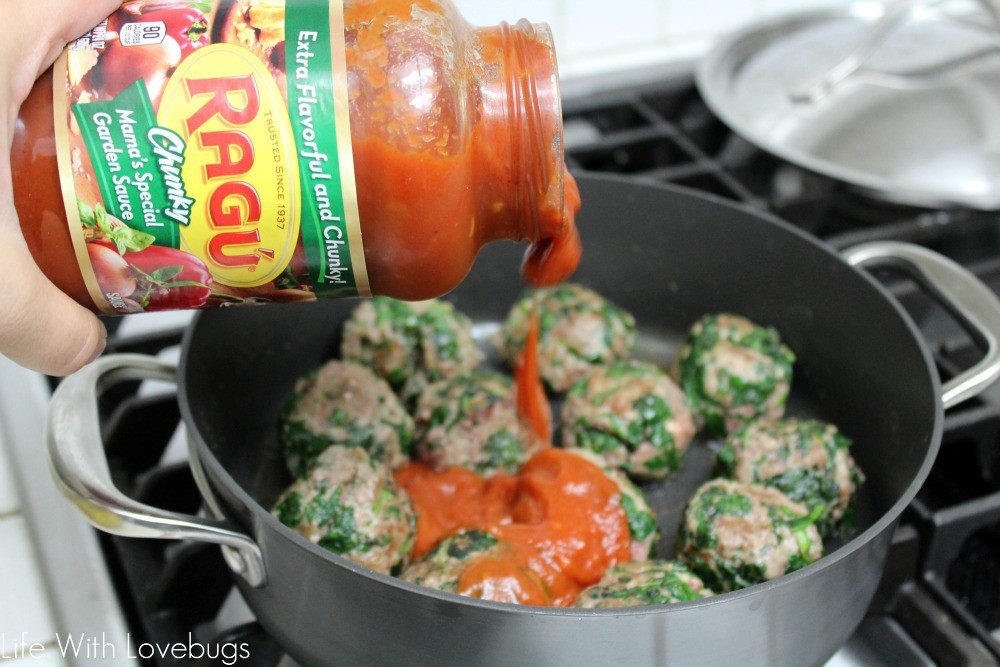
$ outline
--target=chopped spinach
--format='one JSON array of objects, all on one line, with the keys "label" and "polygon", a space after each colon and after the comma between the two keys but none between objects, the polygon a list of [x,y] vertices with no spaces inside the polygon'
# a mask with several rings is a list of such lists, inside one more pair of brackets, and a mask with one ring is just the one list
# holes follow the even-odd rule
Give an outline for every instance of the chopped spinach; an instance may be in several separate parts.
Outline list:
[{"label": "chopped spinach", "polygon": [[[735,476],[741,461],[749,466],[751,478],[741,481],[752,481],[779,489],[792,500],[804,504],[811,510],[819,507],[822,512],[816,524],[823,536],[836,531],[837,517],[846,511],[838,478],[838,467],[842,462],[852,441],[837,431],[836,427],[821,421],[808,419],[788,419],[750,424],[731,436],[716,457],[717,468],[726,476]],[[856,486],[863,478],[858,467],[847,458],[851,477]],[[759,451],[762,444],[764,448],[754,461],[745,461],[749,451]],[[764,476],[761,470],[768,470],[769,476]],[[815,456],[819,452],[824,452],[826,456]]]},{"label": "chopped spinach", "polygon": [[673,470],[677,470],[680,466],[681,460],[678,454],[674,437],[666,427],[673,415],[672,411],[663,398],[653,394],[649,394],[638,399],[633,404],[633,408],[639,413],[639,418],[631,423],[628,428],[630,450],[634,451],[640,445],[645,442],[652,444],[665,459],[665,463]]},{"label": "chopped spinach", "polygon": [[708,563],[701,560],[687,561],[691,569],[712,591],[727,591],[743,589],[764,581],[766,570],[765,565],[758,563],[747,563],[733,564],[715,556]]},{"label": "chopped spinach", "polygon": [[298,525],[303,517],[301,494],[293,491],[286,494],[279,502],[274,509],[274,513],[280,522],[289,527],[294,527]]},{"label": "chopped spinach", "polygon": [[[739,409],[752,408],[755,414],[760,414],[780,389],[791,382],[795,354],[781,342],[778,332],[771,327],[763,327],[749,323],[745,332],[739,326],[723,326],[720,322],[729,315],[709,315],[698,321],[689,333],[681,349],[678,366],[680,375],[679,384],[695,408],[702,416],[707,430],[714,435],[725,434],[727,417]],[[763,360],[755,366],[756,378],[740,377],[724,367],[714,369],[710,367],[714,349],[723,341],[759,353]],[[719,387],[718,391],[708,390],[710,373],[715,373],[714,384]]]},{"label": "chopped spinach", "polygon": [[717,544],[717,538],[714,528],[714,521],[721,516],[746,516],[752,509],[752,501],[746,495],[732,492],[717,486],[712,486],[699,494],[690,502],[696,522],[694,542],[699,548],[714,548]]},{"label": "chopped spinach", "polygon": [[718,470],[720,474],[731,477],[735,472],[737,461],[737,455],[736,450],[731,442],[727,442],[718,452],[715,459]]},{"label": "chopped spinach", "polygon": [[318,495],[305,511],[306,518],[314,525],[321,527],[325,532],[318,542],[319,546],[338,554],[344,554],[361,548],[370,547],[370,543],[358,531],[355,519],[354,508],[341,503],[342,487],[337,487],[330,496]]},{"label": "chopped spinach", "polygon": [[679,563],[658,563],[650,562],[625,566],[616,566],[609,571],[608,576],[617,577],[613,582],[598,584],[586,590],[582,596],[595,601],[595,607],[620,605],[605,605],[601,600],[615,600],[625,602],[625,606],[635,606],[659,604],[669,604],[692,600],[701,599],[701,595],[695,592],[684,578],[692,576],[688,569]]},{"label": "chopped spinach", "polygon": [[[345,410],[339,407],[331,411],[327,421],[331,426],[338,427],[347,426],[351,420],[350,414]],[[337,396],[331,397],[328,396],[328,400],[332,401],[337,400]]]},{"label": "chopped spinach", "polygon": [[829,471],[823,469],[796,467],[776,476],[754,480],[779,489],[794,501],[805,504],[809,507],[818,507],[825,512],[839,501],[840,490]]},{"label": "chopped spinach", "polygon": [[386,380],[394,390],[399,391],[407,381],[409,377],[409,369],[403,368],[393,368],[384,376]]},{"label": "chopped spinach", "polygon": [[359,361],[381,374],[395,391],[413,399],[423,385],[445,377],[445,372],[453,367],[470,368],[478,363],[481,356],[471,337],[471,321],[445,301],[432,301],[415,304],[381,296],[371,299],[371,306],[374,310],[374,327],[367,327],[360,333],[362,348],[397,349],[405,361],[401,366],[387,367],[379,361],[380,353],[366,354]]},{"label": "chopped spinach", "polygon": [[461,561],[466,559],[469,555],[490,549],[497,545],[498,541],[496,537],[484,531],[472,530],[445,539],[434,551],[446,553],[449,558]]},{"label": "chopped spinach", "polygon": [[509,473],[515,473],[520,465],[524,456],[525,447],[521,438],[510,432],[506,427],[491,434],[485,442],[483,450],[486,459],[476,462],[476,471],[482,474],[499,470],[503,470]]},{"label": "chopped spinach", "polygon": [[615,379],[656,376],[662,372],[654,365],[630,360],[623,360],[609,365],[605,370],[607,377]]},{"label": "chopped spinach", "polygon": [[280,429],[281,438],[284,444],[287,458],[293,476],[300,478],[306,474],[319,455],[334,443],[329,436],[313,433],[304,423],[297,421],[287,420],[282,422]]},{"label": "chopped spinach", "polygon": [[623,493],[621,497],[621,506],[625,513],[632,539],[637,542],[641,542],[653,535],[659,530],[655,519],[651,513],[638,507],[634,499],[628,493]]},{"label": "chopped spinach", "polygon": [[590,427],[590,423],[581,417],[573,426],[573,431],[575,438],[576,446],[587,449],[596,453],[614,451],[624,446],[624,443],[615,435],[602,430]]},{"label": "chopped spinach", "polygon": [[[661,477],[669,470],[677,470],[681,467],[683,451],[668,427],[675,418],[674,410],[662,394],[661,385],[646,383],[638,385],[628,379],[662,376],[662,382],[671,382],[664,373],[652,365],[634,361],[623,361],[598,371],[577,383],[570,393],[569,405],[580,406],[570,412],[572,421],[563,425],[567,437],[572,437],[572,444],[598,453],[619,452],[622,459],[621,467],[635,476],[648,476]],[[631,400],[631,411],[620,414],[605,406],[617,395],[622,395]],[[637,462],[632,460],[631,455],[645,447],[652,447],[655,453]],[[637,396],[646,386],[650,386],[648,392]]]},{"label": "chopped spinach", "polygon": [[394,422],[386,420],[382,422],[394,430],[397,434],[403,453],[409,456],[414,438],[414,434],[410,419],[405,419],[398,422]]},{"label": "chopped spinach", "polygon": [[[501,333],[503,352],[511,362],[517,357],[523,347],[528,331],[531,311],[537,306],[539,322],[540,365],[543,378],[554,390],[565,391],[589,369],[597,365],[614,361],[628,354],[635,345],[635,321],[631,315],[595,292],[579,285],[567,283],[558,286],[526,292],[511,310]],[[579,342],[571,336],[559,335],[574,329],[594,331],[594,338],[586,343]]]},{"label": "chopped spinach", "polygon": [[447,404],[441,404],[434,407],[431,413],[427,428],[432,429],[445,425],[449,420],[452,412]]}]

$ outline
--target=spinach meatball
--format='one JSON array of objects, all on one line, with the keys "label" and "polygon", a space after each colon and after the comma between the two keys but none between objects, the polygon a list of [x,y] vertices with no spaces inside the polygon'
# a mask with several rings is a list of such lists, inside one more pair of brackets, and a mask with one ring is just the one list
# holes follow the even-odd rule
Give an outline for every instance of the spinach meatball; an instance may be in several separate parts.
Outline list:
[{"label": "spinach meatball", "polygon": [[580,608],[614,608],[660,604],[669,604],[706,598],[713,595],[703,582],[682,563],[675,561],[656,561],[638,562],[632,561],[610,567],[600,582],[582,591],[573,606]]},{"label": "spinach meatball", "polygon": [[568,394],[561,413],[561,437],[564,446],[588,449],[599,454],[610,464],[639,479],[659,479],[678,469],[695,433],[694,419],[682,392],[667,374],[651,364],[628,360],[598,368],[575,384]]},{"label": "spinach meatball", "polygon": [[720,479],[703,484],[691,498],[685,512],[680,532],[680,557],[715,592],[741,589],[805,567],[823,555],[822,540],[815,524],[819,513],[791,500],[775,488]]},{"label": "spinach meatball", "polygon": [[652,556],[661,537],[655,515],[641,491],[618,469],[609,465],[602,457],[587,449],[575,448],[566,448],[566,452],[583,458],[599,468],[619,487],[621,494],[620,504],[625,514],[631,537],[631,561],[646,561]]},{"label": "spinach meatball", "polygon": [[849,452],[851,440],[839,432],[836,426],[816,420],[785,419],[752,423],[729,437],[717,456],[717,461],[723,474],[740,482],[754,482],[779,489],[791,499],[810,508],[823,508],[818,525],[823,535],[829,535],[849,513],[853,494],[865,478]]},{"label": "spinach meatball", "polygon": [[473,339],[471,321],[447,302],[438,300],[418,302],[405,302],[385,297],[376,297],[359,305],[344,326],[341,353],[342,357],[368,367],[388,381],[394,390],[408,403],[414,400],[428,383],[451,377],[474,368],[485,358]]},{"label": "spinach meatball", "polygon": [[431,384],[420,394],[415,413],[417,436],[416,454],[419,458],[437,470],[458,465],[483,475],[490,475],[499,471],[514,473],[540,446],[519,424],[513,381],[502,374],[483,371],[475,371]]},{"label": "spinach meatball", "polygon": [[295,482],[284,492],[275,505],[272,513],[284,524],[323,548],[382,573],[397,573],[407,563],[416,530],[416,516],[406,492],[394,481],[391,471],[384,462],[373,459],[364,449],[334,445],[325,450],[316,461],[308,476]]},{"label": "spinach meatball", "polygon": [[777,331],[773,328],[760,326],[743,317],[729,314],[703,316],[690,330],[672,365],[671,374],[683,390],[710,435],[722,435],[733,432],[752,420],[759,418],[777,418],[782,417],[792,381],[793,352],[783,344]]},{"label": "spinach meatball", "polygon": [[437,546],[401,572],[400,579],[431,588],[486,600],[516,604],[548,605],[551,601],[544,581],[530,569],[509,543],[500,540],[488,532],[471,530],[444,538]]},{"label": "spinach meatball", "polygon": [[288,467],[294,477],[301,477],[324,450],[333,444],[364,448],[376,458],[384,459],[393,469],[405,464],[413,436],[414,422],[387,383],[360,365],[333,360],[297,382],[294,394],[283,411],[280,426],[280,434]]},{"label": "spinach meatball", "polygon": [[556,287],[540,289],[529,292],[514,305],[495,341],[502,355],[513,365],[521,353],[529,328],[531,311],[537,302],[539,325],[539,340],[538,345],[540,374],[549,387],[556,391],[565,391],[594,368],[626,357],[631,353],[636,341],[634,317],[595,292],[579,285],[567,283]]}]

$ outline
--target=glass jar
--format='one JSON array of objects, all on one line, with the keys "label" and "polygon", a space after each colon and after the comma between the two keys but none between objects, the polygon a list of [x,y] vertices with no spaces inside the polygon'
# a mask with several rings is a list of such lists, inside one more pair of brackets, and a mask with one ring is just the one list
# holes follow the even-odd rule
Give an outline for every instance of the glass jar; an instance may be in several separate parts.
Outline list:
[{"label": "glass jar", "polygon": [[579,196],[564,166],[558,72],[548,26],[523,21],[486,28],[471,27],[448,0],[346,0],[342,7],[327,0],[246,0],[200,3],[136,0],[76,42],[38,82],[20,111],[13,147],[15,201],[25,238],[37,263],[56,285],[86,306],[111,313],[377,294],[412,300],[441,296],[463,280],[483,244],[502,239],[531,242],[524,273],[536,285],[563,280],[579,262],[579,240],[572,222]]}]

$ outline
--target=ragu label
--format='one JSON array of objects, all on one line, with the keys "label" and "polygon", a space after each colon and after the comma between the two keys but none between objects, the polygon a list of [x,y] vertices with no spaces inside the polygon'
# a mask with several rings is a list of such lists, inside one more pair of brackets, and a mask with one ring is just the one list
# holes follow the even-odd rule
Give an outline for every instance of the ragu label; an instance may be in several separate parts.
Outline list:
[{"label": "ragu label", "polygon": [[343,12],[338,0],[171,2],[139,0],[126,3],[116,14],[71,45],[56,67],[56,124],[61,178],[82,271],[95,302],[106,312],[114,313],[365,295],[369,294],[354,185],[345,71],[335,70],[344,61]]},{"label": "ragu label", "polygon": [[[194,201],[189,211],[178,210],[175,219],[180,225],[181,247],[203,260],[217,281],[230,286],[258,287],[274,281],[288,266],[298,241],[300,203],[295,144],[288,114],[279,90],[263,64],[243,48],[220,44],[203,48],[184,61],[171,78],[164,92],[159,121],[186,143],[177,190],[186,189],[181,199]],[[182,219],[186,212],[191,220]]]}]

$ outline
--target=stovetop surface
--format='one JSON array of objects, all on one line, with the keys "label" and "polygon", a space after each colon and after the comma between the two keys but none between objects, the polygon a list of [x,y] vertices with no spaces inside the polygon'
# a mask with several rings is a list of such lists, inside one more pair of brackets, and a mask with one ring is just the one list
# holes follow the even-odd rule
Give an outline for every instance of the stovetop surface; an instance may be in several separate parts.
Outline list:
[{"label": "stovetop surface", "polygon": [[[892,239],[921,243],[960,261],[1000,292],[1000,214],[957,210],[928,210],[890,204],[775,160],[728,131],[707,109],[687,75],[651,85],[565,101],[567,161],[572,169],[614,173],[693,188],[778,215],[840,249],[865,240]],[[895,537],[885,578],[863,626],[829,665],[1000,665],[1000,393],[997,389],[948,413],[941,455],[927,483],[906,513]],[[100,540],[132,634],[146,641],[165,644],[187,641],[189,631],[199,642],[250,643],[252,660],[239,664],[275,666],[289,661],[241,605],[217,547],[101,536]],[[143,502],[184,513],[198,512],[200,499],[184,458],[177,406],[173,394],[139,394],[135,383],[115,386],[102,400],[107,447],[114,478],[121,488]],[[918,323],[945,378],[972,364],[982,353],[944,311],[910,283],[890,273],[880,275]],[[112,338],[108,351],[156,353],[178,344],[181,330]],[[224,664],[206,657],[189,664]]]}]

